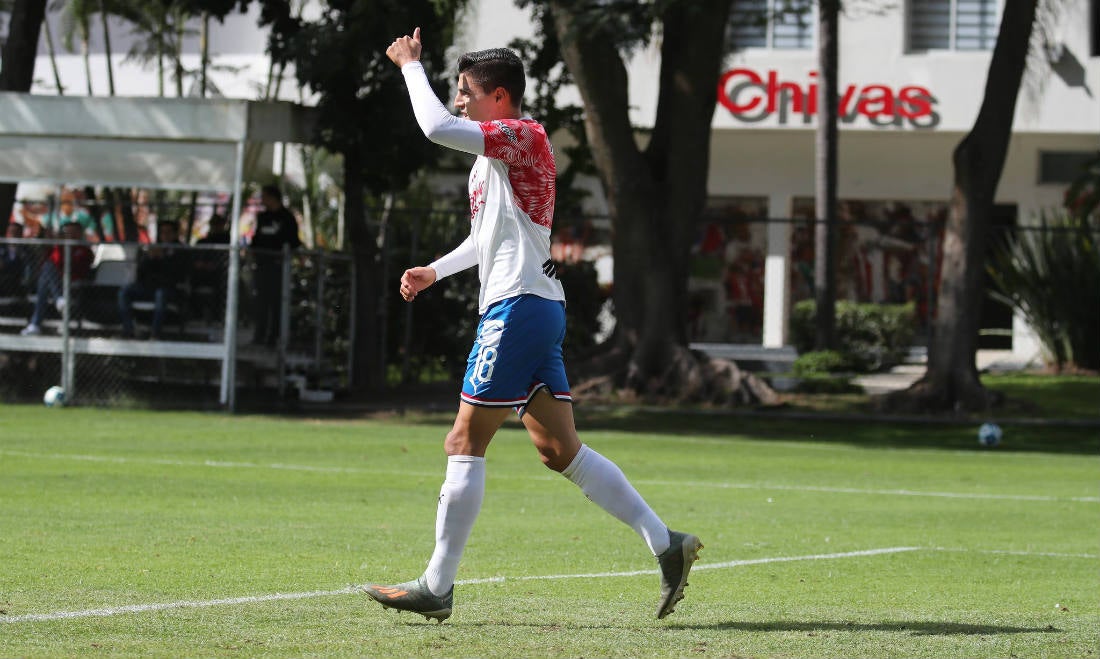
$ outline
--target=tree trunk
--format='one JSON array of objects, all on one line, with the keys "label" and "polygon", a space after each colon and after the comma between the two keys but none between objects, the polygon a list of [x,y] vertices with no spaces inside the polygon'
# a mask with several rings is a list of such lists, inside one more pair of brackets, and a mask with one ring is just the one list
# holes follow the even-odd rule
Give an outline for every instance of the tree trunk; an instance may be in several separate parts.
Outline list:
[{"label": "tree trunk", "polygon": [[82,56],[86,79],[86,90],[89,97],[94,95],[90,62],[90,26],[87,15],[86,13],[80,17],[81,45]]},{"label": "tree trunk", "polygon": [[354,339],[353,368],[353,389],[359,392],[379,391],[383,384],[378,367],[380,357],[376,335],[378,328],[378,310],[377,243],[368,226],[364,202],[365,187],[362,174],[362,153],[354,146],[344,151],[345,211],[349,243],[354,262],[355,280],[355,319],[356,335]]},{"label": "tree trunk", "polygon": [[607,198],[613,228],[615,335],[596,368],[610,370],[614,383],[644,394],[681,399],[703,399],[714,386],[714,369],[708,369],[687,349],[688,284],[690,249],[705,202],[712,116],[715,108],[730,0],[704,0],[666,4],[659,18],[662,28],[660,85],[655,122],[647,148],[639,148],[635,127],[630,123],[627,70],[607,28],[581,26],[575,4],[558,0],[548,2],[564,60],[584,100],[586,132]]},{"label": "tree trunk", "polygon": [[837,122],[838,108],[838,34],[839,0],[821,0],[819,7],[818,36],[818,52],[819,66],[815,166],[815,203],[816,207],[815,238],[814,292],[815,300],[815,349],[820,350],[835,349],[835,343],[837,182],[838,138]]},{"label": "tree trunk", "polygon": [[[0,91],[30,92],[32,84],[39,37],[46,11],[46,0],[16,0],[12,6],[8,24],[8,37],[3,46],[0,73]],[[16,183],[0,184],[0,223],[5,229],[11,215],[17,189]]]},{"label": "tree trunk", "polygon": [[52,35],[52,30],[48,21],[44,19],[42,22],[42,27],[46,37],[48,55],[57,93],[60,97],[64,95],[64,88],[61,81],[56,56],[56,50]]},{"label": "tree trunk", "polygon": [[112,56],[109,22],[104,0],[100,0],[99,6],[104,42],[105,56],[109,96],[115,96],[115,91]]},{"label": "tree trunk", "polygon": [[186,18],[181,12],[177,12],[174,17],[175,22],[176,20],[174,59],[174,66],[176,82],[176,89],[177,97],[183,97],[184,93],[184,68],[182,63],[183,45]]},{"label": "tree trunk", "polygon": [[209,31],[210,15],[208,11],[204,10],[201,15],[200,50],[200,71],[199,75],[200,91],[200,97],[206,98],[207,84],[207,77],[209,61]]},{"label": "tree trunk", "polygon": [[921,380],[891,401],[891,405],[911,408],[985,410],[998,399],[981,385],[975,362],[983,294],[985,259],[995,195],[1006,157],[1016,105],[1039,0],[1020,0],[1006,3],[988,74],[982,105],[972,129],[957,146],[953,155],[955,173],[949,216],[945,229],[941,275],[927,371]]}]

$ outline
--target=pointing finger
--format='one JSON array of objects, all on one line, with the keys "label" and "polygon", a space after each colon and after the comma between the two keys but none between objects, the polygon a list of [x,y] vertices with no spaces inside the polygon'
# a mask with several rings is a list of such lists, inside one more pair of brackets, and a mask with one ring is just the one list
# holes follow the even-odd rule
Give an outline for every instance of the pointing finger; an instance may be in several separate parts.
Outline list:
[{"label": "pointing finger", "polygon": [[420,27],[416,27],[414,30],[413,37],[412,37],[414,41],[419,42],[421,41],[421,32]]}]

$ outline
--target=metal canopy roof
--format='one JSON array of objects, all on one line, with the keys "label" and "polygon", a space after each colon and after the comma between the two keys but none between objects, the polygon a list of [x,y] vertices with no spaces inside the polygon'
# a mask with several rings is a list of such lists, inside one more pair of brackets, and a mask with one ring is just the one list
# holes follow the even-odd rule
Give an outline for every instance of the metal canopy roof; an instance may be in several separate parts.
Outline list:
[{"label": "metal canopy roof", "polygon": [[[227,99],[44,96],[0,91],[0,181],[224,191],[233,193],[230,220],[230,244],[239,244],[241,194],[247,164],[258,160],[259,150],[252,146],[265,142],[306,142],[312,133],[314,110],[286,102],[261,102]],[[235,408],[238,293],[240,250],[230,249],[227,273],[227,297],[222,356],[221,402]],[[71,360],[63,381],[72,386]],[[70,345],[67,322],[62,342]]]},{"label": "metal canopy roof", "polygon": [[14,92],[0,92],[0,181],[227,191],[239,189],[246,172],[235,172],[239,148],[245,149],[244,170],[253,169],[262,142],[307,142],[313,129],[312,109],[286,102],[264,102],[229,99],[41,96]]}]

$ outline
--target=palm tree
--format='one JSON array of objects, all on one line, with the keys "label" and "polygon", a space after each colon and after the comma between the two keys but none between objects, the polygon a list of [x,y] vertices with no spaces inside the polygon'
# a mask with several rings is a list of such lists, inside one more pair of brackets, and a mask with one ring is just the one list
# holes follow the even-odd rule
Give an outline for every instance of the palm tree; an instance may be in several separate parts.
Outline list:
[{"label": "palm tree", "polygon": [[74,38],[79,38],[85,72],[87,95],[94,96],[90,63],[90,31],[91,15],[96,8],[91,0],[55,0],[48,5],[51,12],[61,10],[62,42],[67,51],[74,52]]},{"label": "palm tree", "polygon": [[106,0],[98,0],[99,12],[103,34],[108,84],[108,92],[110,97],[115,95],[111,42],[108,15],[109,17],[108,4]]},{"label": "palm tree", "polygon": [[116,14],[131,24],[133,33],[143,38],[137,39],[127,54],[126,61],[135,60],[143,64],[155,63],[157,68],[158,96],[163,97],[165,93],[165,56],[174,51],[171,43],[172,39],[169,21],[168,11],[161,3],[138,0],[117,0],[112,3]]},{"label": "palm tree", "polygon": [[42,25],[42,29],[46,37],[48,56],[50,61],[58,96],[64,95],[64,88],[61,82],[56,56],[56,50],[48,18],[48,16],[41,21]]}]

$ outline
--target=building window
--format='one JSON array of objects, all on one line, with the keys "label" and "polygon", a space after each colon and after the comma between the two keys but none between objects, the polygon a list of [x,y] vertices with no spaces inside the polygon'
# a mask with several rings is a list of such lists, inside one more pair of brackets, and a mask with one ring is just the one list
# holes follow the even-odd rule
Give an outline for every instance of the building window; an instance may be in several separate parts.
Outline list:
[{"label": "building window", "polygon": [[1040,151],[1039,184],[1067,184],[1072,183],[1082,176],[1090,163],[1096,156],[1096,152],[1052,151]]},{"label": "building window", "polygon": [[798,49],[810,49],[814,46],[815,10],[816,3],[811,0],[741,0],[735,3],[731,13],[729,38],[731,46],[737,50],[749,48]]},{"label": "building window", "polygon": [[907,20],[909,51],[948,50],[970,51],[992,50],[997,37],[1000,14],[1000,0],[911,0]]}]

